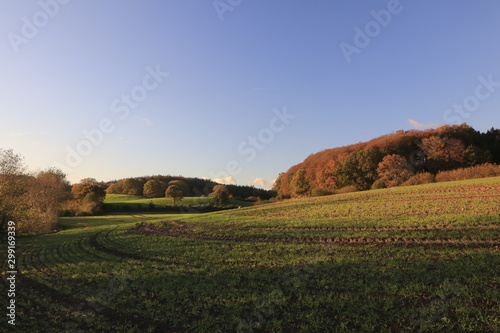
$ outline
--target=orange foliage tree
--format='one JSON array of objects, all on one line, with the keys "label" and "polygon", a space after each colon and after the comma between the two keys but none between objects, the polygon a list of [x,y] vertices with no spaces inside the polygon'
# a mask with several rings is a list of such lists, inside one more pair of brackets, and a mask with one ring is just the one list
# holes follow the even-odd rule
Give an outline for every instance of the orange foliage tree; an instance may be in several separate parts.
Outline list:
[{"label": "orange foliage tree", "polygon": [[442,138],[438,136],[430,136],[430,137],[422,139],[421,148],[426,156],[427,158],[426,165],[430,172],[435,172],[442,170],[447,170],[459,167],[463,161],[463,154],[465,147],[463,143],[459,139],[453,138]]},{"label": "orange foliage tree", "polygon": [[400,185],[412,176],[413,173],[409,170],[408,164],[405,158],[401,156],[396,154],[394,154],[385,156],[379,164],[377,170],[377,172],[380,178],[384,183],[386,187],[392,187]]}]

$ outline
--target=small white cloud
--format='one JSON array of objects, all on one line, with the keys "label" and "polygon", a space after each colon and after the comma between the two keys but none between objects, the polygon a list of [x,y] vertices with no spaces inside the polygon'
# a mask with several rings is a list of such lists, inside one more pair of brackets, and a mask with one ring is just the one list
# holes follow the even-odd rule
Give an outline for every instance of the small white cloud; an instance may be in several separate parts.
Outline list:
[{"label": "small white cloud", "polygon": [[273,186],[276,180],[276,179],[269,181],[267,181],[263,178],[258,177],[256,178],[250,182],[247,182],[246,185],[251,186],[259,187],[265,189],[271,189]]},{"label": "small white cloud", "polygon": [[221,184],[226,184],[235,185],[237,184],[235,180],[232,176],[228,176],[228,177],[221,178],[217,178],[213,179],[213,181]]},{"label": "small white cloud", "polygon": [[412,119],[408,119],[408,123],[414,127],[414,128],[423,130],[426,129],[436,128],[442,126],[443,124],[439,122],[431,123],[427,124],[423,124],[416,121]]},{"label": "small white cloud", "polygon": [[42,142],[38,141],[33,141],[29,144],[32,146],[39,146],[43,144]]},{"label": "small white cloud", "polygon": [[124,137],[122,136],[117,136],[117,140],[122,141],[120,140],[124,140]]},{"label": "small white cloud", "polygon": [[256,178],[252,181],[252,185],[261,187],[265,187],[266,185],[266,181],[262,178]]},{"label": "small white cloud", "polygon": [[153,124],[152,120],[151,120],[147,118],[142,118],[141,121],[144,125],[149,126]]}]

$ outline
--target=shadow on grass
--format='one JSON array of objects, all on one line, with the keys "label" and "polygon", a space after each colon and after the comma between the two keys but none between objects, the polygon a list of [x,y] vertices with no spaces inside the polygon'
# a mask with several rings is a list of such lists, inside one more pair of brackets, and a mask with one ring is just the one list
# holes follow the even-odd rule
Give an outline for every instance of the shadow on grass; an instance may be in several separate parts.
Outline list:
[{"label": "shadow on grass", "polygon": [[[325,261],[278,267],[242,267],[236,262],[218,266],[213,263],[200,263],[198,268],[145,263],[144,267],[130,266],[125,262],[110,264],[108,273],[95,276],[90,286],[78,281],[57,281],[57,274],[43,286],[28,280],[20,285],[22,297],[33,288],[37,291],[36,297],[28,297],[30,304],[19,301],[22,315],[18,326],[26,332],[35,327],[50,331],[59,330],[72,332],[103,331],[110,327],[135,332],[334,332],[342,331],[357,332],[390,331],[465,331],[466,326],[473,331],[492,331],[495,324],[495,299],[484,292],[488,287],[486,283],[495,279],[494,267],[498,267],[498,259],[486,253],[477,253],[471,256],[414,259],[411,255],[391,258],[382,256],[356,262],[337,260]],[[74,293],[66,294],[57,291],[57,286],[72,284]]]}]

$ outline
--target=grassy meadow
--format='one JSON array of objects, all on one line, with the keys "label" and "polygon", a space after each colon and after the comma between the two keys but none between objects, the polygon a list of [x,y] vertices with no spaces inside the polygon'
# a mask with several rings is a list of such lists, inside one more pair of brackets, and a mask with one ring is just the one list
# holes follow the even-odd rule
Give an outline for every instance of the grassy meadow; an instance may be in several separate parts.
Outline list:
[{"label": "grassy meadow", "polygon": [[[172,198],[146,198],[142,196],[115,194],[107,194],[105,201],[105,211],[117,212],[132,211],[151,210],[150,206],[152,202],[153,206],[153,210],[171,209],[174,203]],[[185,197],[179,204],[180,206],[188,208],[198,208],[202,209],[211,206],[211,198],[207,197]],[[254,203],[250,201],[246,201],[233,199],[230,199],[227,205],[230,206],[240,206],[245,207],[252,206]]]},{"label": "grassy meadow", "polygon": [[[19,237],[19,265],[17,328],[24,332],[413,332],[494,332],[500,330],[499,278],[500,177],[484,179],[377,190],[303,199],[288,200],[270,204],[205,214],[130,214],[61,218],[61,231],[52,234]],[[113,195],[107,198],[107,204],[148,204],[151,199]],[[166,199],[153,199],[155,205],[168,204]],[[198,205],[193,198],[185,201]]]}]

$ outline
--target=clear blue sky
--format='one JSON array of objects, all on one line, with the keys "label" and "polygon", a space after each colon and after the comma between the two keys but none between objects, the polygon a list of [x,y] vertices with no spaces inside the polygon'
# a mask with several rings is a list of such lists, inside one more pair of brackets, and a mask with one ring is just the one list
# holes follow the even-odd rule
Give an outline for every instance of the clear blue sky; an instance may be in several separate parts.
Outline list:
[{"label": "clear blue sky", "polygon": [[[74,183],[85,177],[107,180],[144,175],[165,174],[215,178],[230,176],[239,184],[270,182],[280,173],[315,152],[366,140],[400,129],[422,128],[452,122],[465,122],[482,131],[500,126],[500,43],[500,1],[387,1],[323,0],[267,1],[261,0],[219,1],[217,11],[212,1],[167,0],[163,1],[56,0],[10,1],[0,4],[0,147],[11,149],[24,156],[32,171],[59,165]],[[452,110],[454,104],[469,103],[469,111]],[[80,147],[80,157],[69,156],[68,149],[76,151]],[[99,132],[83,133],[100,127]]]}]

